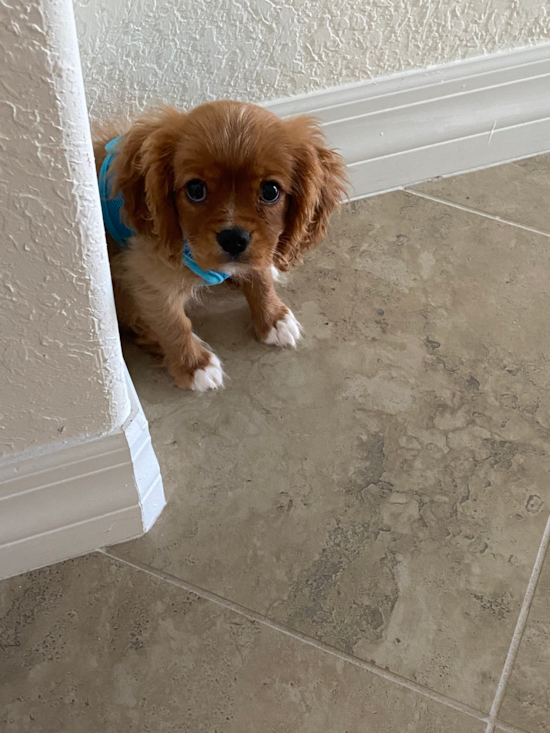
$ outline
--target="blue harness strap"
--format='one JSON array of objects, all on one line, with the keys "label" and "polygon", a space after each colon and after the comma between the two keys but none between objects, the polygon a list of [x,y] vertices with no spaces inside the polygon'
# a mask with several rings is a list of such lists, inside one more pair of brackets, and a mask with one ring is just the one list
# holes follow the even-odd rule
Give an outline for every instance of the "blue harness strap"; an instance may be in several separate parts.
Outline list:
[{"label": "blue harness strap", "polygon": [[[124,198],[122,192],[118,191],[116,195],[112,197],[112,183],[109,169],[117,153],[116,149],[120,136],[106,144],[105,149],[107,153],[100,170],[98,181],[102,211],[105,228],[114,240],[123,248],[128,247],[128,239],[136,234],[136,231],[128,227],[121,219],[121,215],[124,204]],[[205,270],[196,263],[187,243],[184,239],[183,246],[182,260],[187,267],[204,280],[205,284],[210,285],[218,284],[229,278],[229,274],[212,270]]]},{"label": "blue harness strap", "polygon": [[183,262],[187,267],[204,280],[207,285],[212,285],[219,284],[231,276],[229,274],[212,270],[203,270],[195,261],[187,243],[184,242]]},{"label": "blue harness strap", "polygon": [[112,177],[109,173],[109,169],[116,155],[116,146],[121,137],[117,137],[110,141],[105,147],[107,154],[101,167],[98,180],[102,210],[105,227],[114,240],[122,247],[127,247],[127,240],[137,233],[125,225],[121,219],[121,213],[124,203],[124,198],[122,192],[118,191],[115,197],[112,196]]}]

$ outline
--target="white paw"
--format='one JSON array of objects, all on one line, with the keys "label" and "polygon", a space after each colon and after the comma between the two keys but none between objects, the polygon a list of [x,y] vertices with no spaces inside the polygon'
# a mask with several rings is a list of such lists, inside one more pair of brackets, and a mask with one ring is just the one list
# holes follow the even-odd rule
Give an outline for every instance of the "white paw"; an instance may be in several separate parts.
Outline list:
[{"label": "white paw", "polygon": [[278,346],[295,348],[301,337],[301,326],[291,311],[285,317],[277,322],[264,340],[265,344]]},{"label": "white paw", "polygon": [[224,375],[221,363],[217,356],[211,353],[210,356],[210,364],[203,369],[195,371],[191,387],[191,389],[199,392],[203,392],[210,389],[217,389],[223,386],[223,379]]}]

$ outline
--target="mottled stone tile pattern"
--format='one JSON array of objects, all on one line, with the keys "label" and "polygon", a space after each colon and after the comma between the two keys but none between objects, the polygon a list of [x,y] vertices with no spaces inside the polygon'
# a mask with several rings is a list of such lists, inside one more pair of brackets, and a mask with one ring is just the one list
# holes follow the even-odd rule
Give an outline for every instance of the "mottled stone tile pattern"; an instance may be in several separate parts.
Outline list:
[{"label": "mottled stone tile pattern", "polygon": [[256,623],[172,585],[100,555],[65,563],[0,583],[0,649],[3,657],[0,675],[0,720],[4,733],[130,733],[256,733],[269,730],[278,733],[304,733],[362,731],[417,733],[484,733],[482,722]]},{"label": "mottled stone tile pattern", "polygon": [[254,343],[247,331],[248,313],[239,293],[211,292],[209,307],[196,310],[195,327],[223,357],[230,380],[224,393],[199,397],[177,392],[161,371],[152,378],[150,360],[137,351],[128,352],[130,367],[151,424],[153,439],[163,470],[170,505],[148,536],[120,547],[121,554],[152,565],[269,616],[305,634],[485,711],[490,709],[548,513],[550,412],[547,322],[536,315],[550,310],[546,273],[550,260],[547,238],[401,192],[348,205],[323,247],[292,275],[284,294],[306,329],[306,340],[297,352],[279,352]]},{"label": "mottled stone tile pattern", "polygon": [[[305,328],[306,338],[297,351],[280,351],[253,342],[243,296],[225,286],[208,290],[192,314],[196,330],[223,358],[229,379],[225,391],[198,396],[178,390],[148,356],[127,343],[127,361],[149,420],[169,504],[149,535],[117,547],[115,553],[141,570],[99,553],[0,583],[0,728],[10,733],[259,733],[488,733],[485,722],[498,690],[506,692],[495,728],[550,733],[550,559],[545,563],[507,688],[499,687],[521,607],[549,515],[550,489],[549,237],[404,191],[347,205],[333,224],[328,241],[280,289]],[[419,187],[420,191],[550,232],[546,201],[550,180],[550,158],[542,157]],[[194,586],[198,596],[178,584],[178,579]],[[231,601],[220,606],[211,593]]]},{"label": "mottled stone tile pattern", "polygon": [[499,166],[445,179],[438,179],[414,187],[412,189],[465,206],[550,233],[550,155],[542,155]]}]

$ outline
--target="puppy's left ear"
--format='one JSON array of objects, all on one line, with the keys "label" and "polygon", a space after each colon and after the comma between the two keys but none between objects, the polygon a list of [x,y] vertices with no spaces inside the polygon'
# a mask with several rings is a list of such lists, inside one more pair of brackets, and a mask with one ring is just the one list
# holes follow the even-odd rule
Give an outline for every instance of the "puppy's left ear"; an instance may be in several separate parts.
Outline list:
[{"label": "puppy's left ear", "polygon": [[287,271],[293,265],[302,262],[302,253],[320,243],[326,235],[330,216],[334,210],[338,209],[343,198],[347,196],[348,180],[345,165],[341,156],[327,146],[325,138],[317,122],[311,117],[301,116],[284,122],[291,144],[294,160],[294,167],[292,179],[292,189],[289,196],[286,224],[275,254],[276,264],[279,269]]}]

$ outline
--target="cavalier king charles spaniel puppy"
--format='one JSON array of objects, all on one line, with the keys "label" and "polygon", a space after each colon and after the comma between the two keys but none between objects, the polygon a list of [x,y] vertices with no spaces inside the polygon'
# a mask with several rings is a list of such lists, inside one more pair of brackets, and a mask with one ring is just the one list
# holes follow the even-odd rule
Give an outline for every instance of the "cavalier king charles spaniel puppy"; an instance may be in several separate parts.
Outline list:
[{"label": "cavalier king charles spaniel puppy", "polygon": [[229,100],[204,104],[187,113],[167,107],[152,112],[128,126],[113,123],[95,126],[92,133],[119,325],[135,332],[138,342],[159,354],[178,387],[202,391],[221,387],[224,377],[220,361],[194,333],[184,306],[202,287],[229,279],[241,288],[250,308],[253,330],[259,342],[280,347],[295,347],[301,335],[301,325],[275,292],[274,275],[300,262],[302,253],[318,244],[326,235],[329,217],[346,193],[347,180],[342,157],[327,147],[323,134],[313,119],[303,116],[285,120],[258,106]]}]

